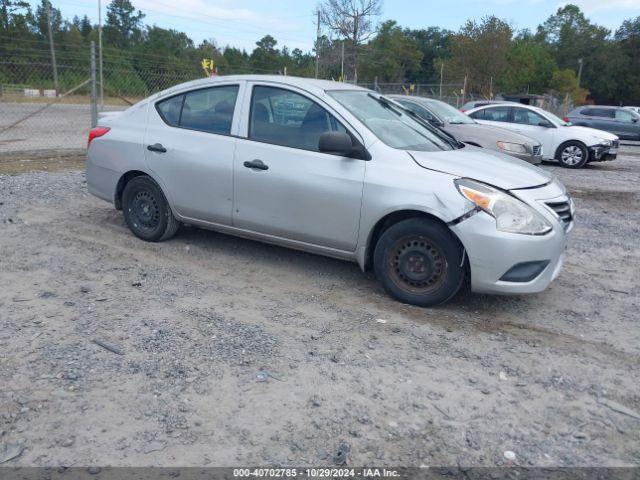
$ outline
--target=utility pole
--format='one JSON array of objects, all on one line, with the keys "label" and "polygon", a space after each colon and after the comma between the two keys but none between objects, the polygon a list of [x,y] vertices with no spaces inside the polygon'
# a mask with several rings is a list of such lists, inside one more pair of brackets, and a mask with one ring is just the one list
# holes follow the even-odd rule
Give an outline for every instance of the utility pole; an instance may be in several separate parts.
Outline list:
[{"label": "utility pole", "polygon": [[100,94],[100,102],[101,108],[104,108],[104,98],[103,75],[103,63],[102,40],[102,17],[101,13],[102,11],[101,4],[101,0],[98,0],[99,14],[99,25],[98,38],[99,60],[99,72]]},{"label": "utility pole", "polygon": [[318,8],[317,13],[317,28],[316,49],[316,61],[315,78],[317,79],[319,75],[319,63],[320,35],[320,11]]},{"label": "utility pole", "polygon": [[341,43],[341,78],[344,83],[344,38]]},{"label": "utility pole", "polygon": [[56,93],[56,97],[58,94],[58,76],[56,59],[55,54],[55,50],[53,40],[51,20],[51,4],[49,0],[47,3],[47,19],[48,33],[52,63],[53,73],[54,86]]},{"label": "utility pole", "polygon": [[578,60],[579,67],[577,81],[577,85],[579,89],[580,87],[581,77],[583,65],[583,60],[584,59],[580,58]]},{"label": "utility pole", "polygon": [[442,99],[442,95],[443,79],[443,73],[444,61],[442,58],[440,61],[441,65],[440,72],[440,79],[439,92],[439,96],[440,100]]}]

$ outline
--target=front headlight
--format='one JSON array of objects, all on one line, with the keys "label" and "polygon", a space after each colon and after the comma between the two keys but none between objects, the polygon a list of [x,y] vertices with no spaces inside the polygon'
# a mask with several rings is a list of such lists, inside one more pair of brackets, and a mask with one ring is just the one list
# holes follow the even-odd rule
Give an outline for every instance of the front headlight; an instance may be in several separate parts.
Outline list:
[{"label": "front headlight", "polygon": [[612,141],[610,140],[601,139],[600,141],[600,145],[605,146],[610,146],[612,145]]},{"label": "front headlight", "polygon": [[497,141],[497,146],[502,150],[513,153],[526,153],[527,151],[525,145],[521,144],[507,142],[501,141]]},{"label": "front headlight", "polygon": [[495,218],[497,230],[505,232],[534,235],[541,235],[551,231],[551,227],[545,218],[525,203],[508,194],[493,187],[471,179],[463,178],[454,181],[459,192],[476,206]]}]

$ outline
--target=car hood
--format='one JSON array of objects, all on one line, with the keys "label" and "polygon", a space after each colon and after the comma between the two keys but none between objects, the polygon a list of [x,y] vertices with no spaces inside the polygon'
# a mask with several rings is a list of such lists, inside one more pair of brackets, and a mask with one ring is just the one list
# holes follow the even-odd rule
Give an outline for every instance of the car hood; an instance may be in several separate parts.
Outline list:
[{"label": "car hood", "polygon": [[574,125],[568,126],[562,126],[558,128],[569,128],[574,134],[578,134],[587,135],[599,139],[611,140],[613,141],[619,138],[615,135],[605,131],[588,127]]},{"label": "car hood", "polygon": [[491,148],[497,147],[494,142],[501,141],[514,143],[538,145],[539,142],[521,134],[502,128],[494,126],[478,124],[452,124],[448,123],[442,128],[460,141],[470,140],[478,142],[483,146],[488,146],[487,143],[492,143]]},{"label": "car hood", "polygon": [[546,184],[554,179],[553,175],[524,161],[500,153],[471,146],[467,146],[462,149],[447,151],[430,152],[418,151],[408,151],[418,165],[424,168],[438,171],[461,177],[471,178],[497,187],[506,190],[528,188]]}]

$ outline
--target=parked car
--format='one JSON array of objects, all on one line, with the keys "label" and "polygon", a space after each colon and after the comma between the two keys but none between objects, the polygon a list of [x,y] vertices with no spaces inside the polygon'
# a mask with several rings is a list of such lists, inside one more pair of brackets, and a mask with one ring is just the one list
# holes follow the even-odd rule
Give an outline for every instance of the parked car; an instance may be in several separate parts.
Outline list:
[{"label": "parked car", "polygon": [[568,114],[565,120],[570,121],[573,125],[590,127],[606,131],[616,135],[620,138],[631,140],[640,140],[640,114],[630,109],[621,107],[609,106],[582,106],[574,109]]},{"label": "parked car", "polygon": [[589,162],[597,161],[614,160],[617,155],[619,144],[618,137],[607,132],[585,127],[572,125],[553,114],[540,108],[521,104],[517,105],[489,105],[473,109],[467,112],[470,117],[483,124],[503,127],[530,137],[540,142],[543,146],[543,160],[557,161],[563,166],[569,168],[581,168]]},{"label": "parked car", "polygon": [[357,262],[362,269],[372,267],[386,291],[401,302],[424,306],[441,303],[453,297],[468,277],[473,291],[491,293],[533,293],[545,289],[561,270],[568,232],[572,229],[574,206],[564,186],[548,172],[515,159],[463,144],[415,119],[393,102],[372,91],[345,83],[281,76],[243,75],[196,80],[162,91],[117,114],[107,116],[89,133],[87,172],[88,191],[122,209],[127,225],[140,239],[155,242],[174,236],[181,222],[236,235]]},{"label": "parked car", "polygon": [[533,164],[541,164],[542,156],[542,147],[539,142],[520,134],[505,129],[480,124],[473,119],[446,103],[438,100],[421,97],[396,95],[388,96],[415,113],[423,119],[442,129],[464,143],[500,152],[526,161]]}]

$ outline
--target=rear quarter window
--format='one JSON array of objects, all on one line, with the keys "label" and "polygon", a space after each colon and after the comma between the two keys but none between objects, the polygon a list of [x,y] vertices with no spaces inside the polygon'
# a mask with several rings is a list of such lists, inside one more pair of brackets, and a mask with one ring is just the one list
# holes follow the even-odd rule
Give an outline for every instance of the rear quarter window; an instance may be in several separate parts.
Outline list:
[{"label": "rear quarter window", "polygon": [[179,126],[180,115],[184,98],[184,95],[177,95],[179,96],[172,97],[166,100],[162,101],[157,104],[158,110],[160,114],[165,122],[172,126]]}]

